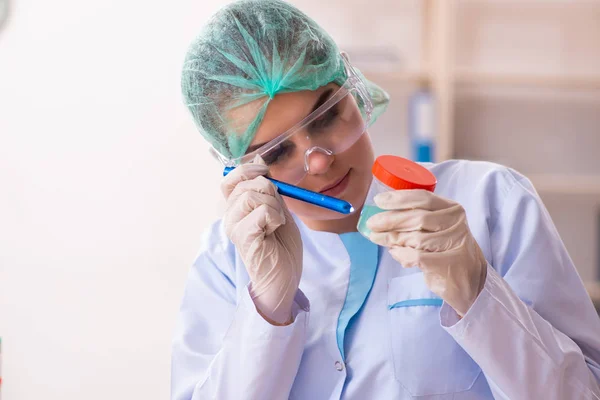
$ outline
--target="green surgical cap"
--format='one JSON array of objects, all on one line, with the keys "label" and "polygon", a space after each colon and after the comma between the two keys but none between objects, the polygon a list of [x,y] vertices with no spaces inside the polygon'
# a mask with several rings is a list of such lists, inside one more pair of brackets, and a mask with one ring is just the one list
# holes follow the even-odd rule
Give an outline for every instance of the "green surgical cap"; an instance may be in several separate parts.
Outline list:
[{"label": "green surgical cap", "polygon": [[[240,0],[227,5],[214,15],[191,45],[185,59],[182,75],[182,90],[185,104],[189,109],[199,130],[220,154],[228,158],[237,158],[245,153],[263,119],[270,100],[279,93],[313,90],[333,82],[342,85],[346,79],[346,73],[340,52],[332,38],[314,21],[290,4],[279,0]],[[371,82],[365,82],[373,100],[372,123],[385,109],[390,97],[382,90]],[[252,112],[235,112],[241,106],[251,107]]]}]

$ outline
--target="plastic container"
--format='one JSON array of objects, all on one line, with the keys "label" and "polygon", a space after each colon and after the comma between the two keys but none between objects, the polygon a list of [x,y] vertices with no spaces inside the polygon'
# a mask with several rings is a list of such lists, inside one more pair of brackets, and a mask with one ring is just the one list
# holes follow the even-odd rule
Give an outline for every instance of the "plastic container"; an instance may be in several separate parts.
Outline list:
[{"label": "plastic container", "polygon": [[437,179],[429,170],[414,162],[400,157],[389,155],[385,155],[377,158],[372,169],[373,179],[360,215],[357,227],[358,231],[364,236],[368,238],[371,232],[366,225],[368,219],[372,216],[385,211],[376,206],[374,198],[377,194],[395,190],[422,189],[433,192],[437,184]]}]

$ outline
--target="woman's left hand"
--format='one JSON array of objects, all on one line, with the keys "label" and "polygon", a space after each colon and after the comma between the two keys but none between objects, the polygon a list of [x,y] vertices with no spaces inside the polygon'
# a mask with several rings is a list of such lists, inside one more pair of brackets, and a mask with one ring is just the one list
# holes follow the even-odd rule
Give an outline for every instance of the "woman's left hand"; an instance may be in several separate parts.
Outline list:
[{"label": "woman's left hand", "polygon": [[400,190],[379,194],[374,199],[377,206],[387,211],[375,215],[368,220],[367,227],[372,230],[370,240],[379,245],[389,247],[391,256],[405,267],[418,266],[424,274],[425,281],[430,290],[439,296],[455,310],[461,317],[465,315],[483,288],[487,272],[487,262],[480,248],[469,229],[464,208],[459,204],[424,190]]}]

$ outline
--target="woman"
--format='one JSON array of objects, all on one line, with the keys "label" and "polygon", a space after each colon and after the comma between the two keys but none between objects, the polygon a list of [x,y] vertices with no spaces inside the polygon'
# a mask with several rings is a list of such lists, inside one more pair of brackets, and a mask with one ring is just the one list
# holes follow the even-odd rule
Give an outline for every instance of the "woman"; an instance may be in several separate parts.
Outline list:
[{"label": "woman", "polygon": [[222,190],[228,204],[223,218],[208,229],[187,283],[172,354],[172,399],[208,399],[600,399],[600,322],[578,275],[542,203],[530,182],[513,170],[489,163],[452,161],[426,166],[439,180],[435,194],[419,190],[391,192],[376,198],[377,205],[387,211],[369,219],[370,241],[355,232],[359,213],[344,215],[280,196],[264,175],[348,201],[360,210],[370,183],[374,153],[366,129],[387,106],[387,94],[362,78],[319,25],[290,5],[276,0],[249,0],[232,3],[214,16],[191,47],[185,62],[182,84],[185,100],[198,127],[225,165],[238,167],[223,180]]}]

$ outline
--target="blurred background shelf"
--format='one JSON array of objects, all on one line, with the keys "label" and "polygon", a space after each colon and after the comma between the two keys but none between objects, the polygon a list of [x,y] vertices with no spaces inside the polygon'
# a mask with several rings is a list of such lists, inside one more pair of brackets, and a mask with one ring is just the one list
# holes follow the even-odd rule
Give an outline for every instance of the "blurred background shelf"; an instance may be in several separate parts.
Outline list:
[{"label": "blurred background shelf", "polygon": [[600,90],[600,74],[594,75],[555,75],[547,74],[519,73],[485,72],[473,70],[458,70],[455,74],[455,80],[457,84],[466,85],[516,86],[523,87],[555,88],[560,89],[593,90]]},{"label": "blurred background shelf", "polygon": [[428,73],[424,71],[405,71],[400,68],[396,70],[392,68],[387,69],[377,69],[361,68],[360,71],[369,79],[375,82],[380,81],[391,81],[397,83],[427,85],[430,78]]},{"label": "blurred background shelf", "polygon": [[[600,90],[600,74],[594,75],[561,75],[526,73],[496,72],[491,72],[459,69],[454,73],[453,80],[457,85],[522,87],[566,89],[577,90]],[[362,68],[361,71],[366,77],[375,81],[380,80],[397,82],[398,83],[411,83],[426,86],[430,84],[432,79],[431,74],[425,71],[407,71],[391,67],[384,69]]]},{"label": "blurred background shelf", "polygon": [[588,175],[590,176],[576,175],[564,175],[542,174],[529,174],[528,177],[539,192],[546,192],[567,194],[580,195],[595,195],[600,196],[600,176]]},{"label": "blurred background shelf", "polygon": [[497,8],[524,9],[531,9],[537,12],[557,11],[592,11],[596,10],[600,11],[600,1],[596,0],[459,0],[460,5],[475,7]]}]

